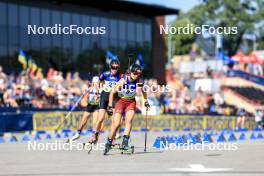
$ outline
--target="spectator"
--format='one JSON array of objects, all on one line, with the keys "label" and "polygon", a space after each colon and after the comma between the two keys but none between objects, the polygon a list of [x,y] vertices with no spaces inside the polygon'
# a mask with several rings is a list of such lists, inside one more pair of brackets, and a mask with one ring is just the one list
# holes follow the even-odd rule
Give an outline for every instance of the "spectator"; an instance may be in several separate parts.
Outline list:
[{"label": "spectator", "polygon": [[242,107],[238,109],[237,112],[237,116],[236,127],[237,129],[244,128],[244,125],[246,117],[246,112],[243,106],[240,106]]},{"label": "spectator", "polygon": [[263,118],[263,114],[262,110],[258,109],[257,109],[255,113],[255,117],[256,127],[262,129]]}]

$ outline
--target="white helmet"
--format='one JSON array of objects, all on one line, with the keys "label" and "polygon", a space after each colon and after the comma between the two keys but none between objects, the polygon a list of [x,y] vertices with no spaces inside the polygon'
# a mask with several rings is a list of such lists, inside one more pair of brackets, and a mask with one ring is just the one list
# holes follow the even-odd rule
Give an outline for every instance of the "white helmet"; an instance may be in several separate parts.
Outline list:
[{"label": "white helmet", "polygon": [[94,76],[92,79],[92,83],[96,84],[97,83],[99,82],[99,77],[98,76]]}]

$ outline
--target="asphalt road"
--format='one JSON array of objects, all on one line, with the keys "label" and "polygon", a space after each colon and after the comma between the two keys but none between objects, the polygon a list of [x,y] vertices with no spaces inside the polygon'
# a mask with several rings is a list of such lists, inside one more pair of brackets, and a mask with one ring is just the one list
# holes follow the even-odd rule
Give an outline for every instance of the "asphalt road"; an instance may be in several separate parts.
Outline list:
[{"label": "asphalt road", "polygon": [[[56,151],[50,149],[47,151],[41,151],[46,143],[55,143],[55,140],[42,140],[35,144],[39,150],[33,151],[32,147],[34,143],[31,143],[31,151],[28,150],[29,144],[26,142],[4,143],[0,144],[0,175],[21,175],[25,176],[32,175],[36,176],[65,175],[185,175],[260,175],[264,175],[264,140],[242,141],[236,142],[237,150],[210,150],[207,148],[204,150],[172,150],[176,148],[170,150],[162,151],[151,147],[154,141],[157,136],[168,135],[170,133],[154,132],[149,132],[148,147],[146,154],[143,150],[144,144],[144,133],[136,132],[133,133],[131,142],[135,147],[135,153],[131,155],[127,154],[122,155],[119,150],[111,150],[108,155],[104,156],[100,147],[95,149],[88,155],[86,150],[78,150],[75,148],[70,151],[62,150]],[[100,138],[98,146],[106,140],[106,134],[103,134]],[[88,136],[83,136],[79,141],[85,141]],[[64,144],[62,139],[60,144]],[[230,145],[232,143],[226,143]]]}]

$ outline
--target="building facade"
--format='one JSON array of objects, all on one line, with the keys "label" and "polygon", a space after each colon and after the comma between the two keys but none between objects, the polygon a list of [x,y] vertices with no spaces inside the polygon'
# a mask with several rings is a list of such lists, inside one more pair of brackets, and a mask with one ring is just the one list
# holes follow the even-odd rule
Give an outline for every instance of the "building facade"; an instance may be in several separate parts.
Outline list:
[{"label": "building facade", "polygon": [[[70,71],[78,71],[84,75],[89,72],[94,73],[106,67],[105,60],[105,54],[108,49],[119,57],[122,67],[122,71],[126,70],[128,63],[128,54],[133,52],[135,60],[138,53],[142,53],[146,66],[146,76],[156,77],[162,81],[159,67],[164,66],[166,55],[166,50],[164,36],[160,35],[158,29],[160,24],[164,23],[164,17],[159,15],[177,13],[177,10],[169,9],[157,6],[152,6],[124,1],[110,1],[106,2],[86,1],[58,0],[53,1],[45,0],[37,1],[25,0],[21,1],[17,0],[0,0],[0,64],[7,68],[19,68],[19,64],[17,61],[17,55],[19,47],[25,51],[26,55],[35,60],[36,64],[46,70],[51,67],[55,67],[63,72]],[[63,34],[53,34],[49,33],[37,34],[29,33],[29,25],[33,29],[34,25],[37,27],[54,27],[55,25],[65,27],[72,25],[80,27],[93,27],[93,34],[80,34],[74,33],[69,35]],[[96,27],[105,27],[105,34],[99,34]]]}]

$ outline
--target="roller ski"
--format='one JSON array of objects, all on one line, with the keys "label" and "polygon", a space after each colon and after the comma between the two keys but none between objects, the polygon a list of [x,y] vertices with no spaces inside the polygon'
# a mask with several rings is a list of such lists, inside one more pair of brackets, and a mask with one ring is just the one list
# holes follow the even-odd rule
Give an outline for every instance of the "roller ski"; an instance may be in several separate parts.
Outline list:
[{"label": "roller ski", "polygon": [[134,153],[134,146],[129,146],[128,144],[129,140],[129,136],[124,135],[126,136],[123,137],[123,141],[120,149],[122,155],[123,154],[125,153],[132,154]]},{"label": "roller ski", "polygon": [[94,143],[93,145],[93,143],[86,142],[88,143],[83,143],[83,149],[87,151],[88,154],[90,154],[93,148]]},{"label": "roller ski", "polygon": [[90,137],[87,143],[83,143],[83,147],[86,151],[87,149],[87,151],[89,155],[92,150],[94,144],[95,145],[97,143],[98,139],[98,135],[99,134],[95,133],[91,136],[91,139]]},{"label": "roller ski", "polygon": [[75,133],[72,137],[67,139],[66,142],[67,143],[68,143],[78,140],[80,137],[80,133],[78,132],[76,133]]},{"label": "roller ski", "polygon": [[116,143],[112,143],[114,142],[110,139],[107,139],[107,143],[106,141],[105,146],[104,155],[108,154],[108,153],[111,149],[115,149],[120,150],[121,147],[120,144]]}]

